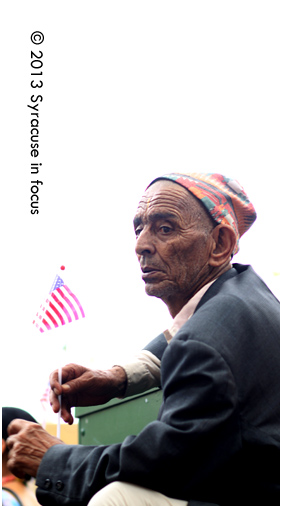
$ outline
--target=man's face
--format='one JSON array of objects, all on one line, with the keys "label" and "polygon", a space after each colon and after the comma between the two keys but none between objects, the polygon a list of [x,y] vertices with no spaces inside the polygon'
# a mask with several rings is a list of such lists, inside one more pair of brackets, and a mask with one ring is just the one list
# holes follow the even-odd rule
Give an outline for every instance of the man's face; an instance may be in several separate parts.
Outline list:
[{"label": "man's face", "polygon": [[[208,262],[211,245],[211,235],[206,233],[200,226],[200,220],[204,213],[196,199],[184,188],[175,183],[164,180],[159,180],[147,189],[138,206],[134,221],[134,227],[136,235],[136,252],[142,272],[142,278],[145,283],[145,290],[148,295],[155,296],[162,299],[168,306],[173,301],[180,308],[203,286],[210,271]],[[206,224],[212,229],[207,216]]]}]

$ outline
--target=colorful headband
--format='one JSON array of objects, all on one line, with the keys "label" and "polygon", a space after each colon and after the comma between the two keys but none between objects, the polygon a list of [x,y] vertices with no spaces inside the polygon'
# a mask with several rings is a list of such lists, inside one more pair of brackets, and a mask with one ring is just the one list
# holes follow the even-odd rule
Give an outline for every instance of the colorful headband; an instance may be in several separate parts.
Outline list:
[{"label": "colorful headband", "polygon": [[222,223],[231,226],[235,232],[236,236],[236,246],[232,254],[237,254],[239,247],[239,239],[251,226],[256,219],[256,213],[254,208],[241,185],[236,180],[231,179],[219,174],[207,173],[191,173],[187,174],[175,173],[170,173],[157,178],[151,182],[149,186],[158,180],[163,179],[170,180],[179,184],[184,187],[196,197],[200,200],[202,204],[210,215],[218,224]]}]

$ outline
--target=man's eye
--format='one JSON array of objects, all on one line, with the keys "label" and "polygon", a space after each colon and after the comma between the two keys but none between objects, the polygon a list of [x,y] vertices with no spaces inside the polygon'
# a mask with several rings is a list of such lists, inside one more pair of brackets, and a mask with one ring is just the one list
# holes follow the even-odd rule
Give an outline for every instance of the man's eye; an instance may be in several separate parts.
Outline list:
[{"label": "man's eye", "polygon": [[142,228],[141,227],[137,227],[135,230],[135,234],[136,238],[139,236],[142,231]]},{"label": "man's eye", "polygon": [[168,226],[161,226],[160,229],[162,233],[167,234],[171,232],[172,228]]}]

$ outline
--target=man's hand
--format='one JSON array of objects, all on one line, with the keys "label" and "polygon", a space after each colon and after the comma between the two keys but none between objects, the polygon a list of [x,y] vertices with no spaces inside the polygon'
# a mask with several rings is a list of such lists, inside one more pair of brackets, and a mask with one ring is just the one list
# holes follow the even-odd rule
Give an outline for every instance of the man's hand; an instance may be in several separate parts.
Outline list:
[{"label": "man's hand", "polygon": [[38,468],[45,453],[50,447],[56,444],[63,444],[63,442],[59,439],[50,435],[38,424],[19,419],[15,419],[8,425],[8,432],[9,436],[6,442],[9,449],[9,452],[7,466],[11,472],[19,478],[24,479],[26,475],[36,477]]},{"label": "man's hand", "polygon": [[58,377],[58,369],[50,374],[50,384],[51,388],[50,397],[50,403],[54,412],[58,414],[60,407],[58,396],[62,394],[61,416],[66,423],[72,424],[74,420],[71,411],[71,407],[78,407],[104,404],[115,397],[122,397],[125,393],[127,378],[125,371],[122,367],[116,366],[108,370],[91,370],[82,366],[74,364],[69,364],[62,368],[62,385],[59,384]]}]

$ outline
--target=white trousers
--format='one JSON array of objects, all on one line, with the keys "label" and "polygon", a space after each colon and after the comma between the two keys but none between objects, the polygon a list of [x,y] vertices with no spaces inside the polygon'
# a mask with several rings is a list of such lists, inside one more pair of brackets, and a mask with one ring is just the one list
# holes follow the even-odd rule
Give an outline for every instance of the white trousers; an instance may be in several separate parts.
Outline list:
[{"label": "white trousers", "polygon": [[90,506],[187,506],[188,502],[186,501],[170,498],[158,492],[142,487],[136,485],[123,482],[113,482],[96,493],[91,499],[88,504]]}]

